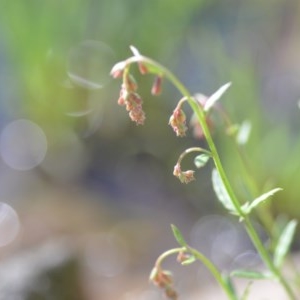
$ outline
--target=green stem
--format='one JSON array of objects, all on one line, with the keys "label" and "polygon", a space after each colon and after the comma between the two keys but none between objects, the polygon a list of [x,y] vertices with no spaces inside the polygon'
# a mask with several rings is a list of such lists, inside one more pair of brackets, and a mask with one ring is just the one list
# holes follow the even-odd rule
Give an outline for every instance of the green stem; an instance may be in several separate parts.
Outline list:
[{"label": "green stem", "polygon": [[195,101],[189,92],[174,74],[163,66],[149,58],[142,56],[134,56],[127,60],[129,63],[142,61],[151,65],[159,69],[164,76],[169,79],[180,92],[187,100],[192,109],[195,113],[201,126],[208,145],[217,170],[230,197],[235,208],[239,215],[244,221],[246,229],[253,243],[266,265],[279,281],[286,291],[286,292],[291,300],[297,300],[290,286],[280,272],[273,263],[268,252],[261,241],[249,218],[242,210],[239,202],[233,190],[226,174],[224,170],[217,150],[211,135],[205,119],[205,113],[201,107]]},{"label": "green stem", "polygon": [[210,272],[211,273],[227,295],[229,300],[237,300],[236,296],[235,295],[230,288],[221,275],[219,271],[213,263],[201,253],[199,252],[195,249],[188,247],[183,247],[181,248],[177,248],[171,249],[165,252],[159,256],[155,264],[155,265],[157,269],[161,269],[161,265],[162,263],[168,256],[182,252],[187,252],[193,255],[197,260],[201,261],[204,265]]},{"label": "green stem", "polygon": [[211,157],[211,153],[205,149],[204,149],[200,147],[193,147],[189,148],[183,151],[180,155],[178,159],[178,162],[180,165],[183,159],[186,155],[191,153],[194,152],[199,152],[204,153]]}]

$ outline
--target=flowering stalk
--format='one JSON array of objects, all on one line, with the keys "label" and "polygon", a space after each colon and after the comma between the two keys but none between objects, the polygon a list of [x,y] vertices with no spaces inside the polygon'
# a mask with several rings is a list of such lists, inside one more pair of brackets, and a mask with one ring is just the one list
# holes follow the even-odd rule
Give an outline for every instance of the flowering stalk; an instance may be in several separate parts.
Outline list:
[{"label": "flowering stalk", "polygon": [[187,149],[180,155],[176,164],[174,168],[173,175],[177,177],[183,183],[188,183],[194,180],[195,180],[194,175],[195,170],[191,170],[183,171],[181,169],[181,163],[183,159],[186,155],[191,153],[194,152],[198,152],[205,153],[208,157],[212,154],[208,151],[202,148],[198,147],[193,147],[188,149]]},{"label": "flowering stalk", "polygon": [[[291,300],[297,300],[292,289],[286,279],[284,278],[279,269],[274,263],[259,237],[249,217],[242,205],[239,201],[229,181],[222,164],[216,147],[211,135],[209,126],[207,122],[207,112],[192,96],[186,88],[173,73],[166,68],[150,58],[143,56],[134,47],[130,47],[135,55],[122,62],[117,64],[118,68],[114,67],[112,71],[112,76],[116,77],[120,72],[120,68],[122,68],[123,76],[123,86],[125,82],[125,91],[131,93],[135,93],[135,87],[130,85],[125,81],[131,78],[126,75],[131,64],[136,63],[140,66],[144,66],[147,72],[154,74],[160,78],[168,79],[179,91],[184,96],[175,109],[171,117],[169,122],[178,136],[184,136],[186,129],[186,121],[185,116],[181,108],[182,103],[185,101],[190,105],[201,128],[208,145],[210,151],[208,151],[214,162],[215,166],[225,190],[229,197],[233,208],[235,212],[244,223],[246,230],[262,259],[273,275],[281,284]],[[174,167],[174,175],[178,176],[181,181],[186,183],[194,180],[194,172],[190,170],[185,172],[181,172],[180,162]],[[210,99],[209,108],[212,106],[215,99]],[[141,122],[134,120],[138,123],[142,124],[144,120],[144,114]],[[221,89],[226,90],[230,84],[228,84]],[[139,105],[138,109],[139,113],[141,109]],[[213,97],[218,97],[215,93]],[[196,252],[192,253],[196,256]],[[232,296],[228,298],[234,299]]]},{"label": "flowering stalk", "polygon": [[168,298],[176,300],[177,298],[177,293],[173,287],[173,283],[172,272],[162,269],[162,264],[165,259],[172,255],[177,254],[177,261],[182,264],[183,264],[187,261],[192,257],[202,262],[215,278],[222,288],[227,295],[229,300],[237,300],[236,295],[232,291],[222,276],[220,272],[215,265],[200,252],[188,246],[184,247],[171,249],[161,254],[156,261],[155,265],[150,274],[149,280],[159,287],[164,289],[165,293]]}]

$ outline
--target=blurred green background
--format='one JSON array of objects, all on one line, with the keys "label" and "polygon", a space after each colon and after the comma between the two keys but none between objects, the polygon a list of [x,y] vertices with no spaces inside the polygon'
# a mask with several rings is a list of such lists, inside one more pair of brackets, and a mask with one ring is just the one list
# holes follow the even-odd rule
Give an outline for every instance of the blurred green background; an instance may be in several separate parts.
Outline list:
[{"label": "blurred green background", "polygon": [[[145,126],[139,127],[130,122],[126,112],[117,103],[121,81],[109,78],[109,71],[115,63],[130,56],[129,45],[134,45],[145,55],[153,58],[174,71],[191,92],[209,95],[226,82],[232,81],[232,86],[221,101],[234,123],[250,122],[252,126],[250,138],[242,150],[254,180],[251,184],[253,195],[243,183],[245,172],[232,141],[225,133],[224,125],[218,118],[214,134],[226,169],[238,193],[243,200],[276,186],[284,188],[266,208],[275,216],[282,215],[299,218],[300,142],[298,136],[300,123],[298,102],[300,98],[300,34],[300,2],[296,0],[249,1],[179,0],[122,0],[9,1],[1,0],[0,5],[0,146],[0,201],[11,205],[18,213],[23,230],[12,244],[3,248],[4,258],[10,247],[20,249],[62,234],[83,236],[92,232],[118,232],[126,242],[128,254],[127,268],[143,274],[147,286],[147,273],[158,254],[174,243],[169,230],[169,223],[176,223],[188,236],[201,217],[218,213],[222,219],[223,210],[213,195],[210,179],[211,166],[196,172],[197,181],[185,186],[171,175],[178,156],[187,147],[206,143],[196,140],[190,132],[185,139],[176,138],[167,122],[181,95],[169,84],[165,83],[162,95],[154,99],[149,93],[153,78],[137,76],[139,91],[143,98],[147,117]],[[30,227],[33,219],[36,226]],[[44,224],[46,215],[49,221]]]}]

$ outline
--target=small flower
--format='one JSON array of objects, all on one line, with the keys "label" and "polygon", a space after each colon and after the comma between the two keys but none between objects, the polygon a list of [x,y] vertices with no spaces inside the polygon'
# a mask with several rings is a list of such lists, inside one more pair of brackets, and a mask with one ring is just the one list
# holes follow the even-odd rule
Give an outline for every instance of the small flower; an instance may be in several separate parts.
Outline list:
[{"label": "small flower", "polygon": [[154,267],[150,275],[150,281],[151,281],[156,285],[162,288],[165,288],[173,284],[173,277],[171,272],[164,270],[161,269],[157,267]]},{"label": "small flower", "polygon": [[180,164],[178,162],[174,167],[173,175],[176,177],[179,177],[181,174],[182,173]]},{"label": "small flower", "polygon": [[129,93],[129,94],[126,101],[125,100],[126,110],[129,111],[129,115],[132,121],[136,122],[137,125],[143,125],[145,120],[145,114],[142,107],[142,100],[138,94],[136,93]]},{"label": "small flower", "polygon": [[160,76],[156,76],[154,80],[154,82],[151,90],[151,94],[154,95],[159,95],[161,93],[162,89],[162,77]]},{"label": "small flower", "polygon": [[183,171],[182,172],[181,167],[179,163],[177,163],[174,168],[173,175],[179,179],[182,183],[186,183],[186,184],[194,180],[195,180],[194,173],[196,171],[191,170]]},{"label": "small flower", "polygon": [[196,172],[192,170],[188,170],[183,172],[182,173],[181,182],[186,183],[188,183],[195,180],[194,173]]},{"label": "small flower", "polygon": [[183,252],[179,252],[176,261],[177,259],[177,262],[181,263],[185,261],[190,258],[190,255],[182,251]]},{"label": "small flower", "polygon": [[134,79],[131,78],[129,73],[129,75],[125,77],[127,78],[127,82],[122,84],[118,101],[119,106],[125,106],[127,111],[129,112],[129,115],[132,121],[136,122],[137,125],[141,125],[144,124],[145,118],[145,114],[143,110],[142,105],[143,102],[140,96],[135,92],[133,91],[137,88],[134,86],[135,82]]},{"label": "small flower", "polygon": [[185,114],[181,108],[176,107],[176,109],[174,110],[172,115],[169,120],[169,124],[173,129],[175,132],[177,136],[185,136],[185,133],[187,129],[186,124],[186,118]]},{"label": "small flower", "polygon": [[152,282],[157,286],[163,289],[164,289],[165,295],[170,299],[176,300],[177,298],[177,294],[172,285],[173,285],[173,277],[171,272],[162,269],[158,267],[154,267],[152,270],[149,278],[151,282]]},{"label": "small flower", "polygon": [[144,63],[140,62],[138,62],[138,67],[141,74],[143,75],[148,73],[148,69]]}]

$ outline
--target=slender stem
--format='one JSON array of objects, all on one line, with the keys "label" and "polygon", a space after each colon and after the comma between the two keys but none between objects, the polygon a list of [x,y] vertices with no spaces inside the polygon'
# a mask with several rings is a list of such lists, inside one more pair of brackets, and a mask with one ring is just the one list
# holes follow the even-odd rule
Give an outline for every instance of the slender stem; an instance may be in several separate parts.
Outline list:
[{"label": "slender stem", "polygon": [[178,163],[180,164],[185,156],[190,153],[195,152],[201,152],[207,154],[209,156],[211,156],[211,153],[205,149],[204,149],[200,147],[193,147],[189,148],[183,151],[180,155],[178,159]]},{"label": "slender stem", "polygon": [[174,248],[166,251],[159,256],[156,261],[155,265],[158,269],[161,268],[161,265],[164,260],[169,256],[175,254],[185,251],[187,249],[184,247],[180,247],[182,248]]},{"label": "slender stem", "polygon": [[221,274],[214,264],[200,252],[190,247],[183,247],[181,248],[177,248],[171,249],[165,252],[159,256],[155,264],[155,265],[157,269],[161,269],[161,265],[164,260],[169,256],[177,253],[184,252],[188,252],[193,255],[196,259],[202,262],[207,269],[208,269],[225,292],[230,300],[237,300],[236,295],[232,293],[232,291],[225,281]]},{"label": "slender stem", "polygon": [[201,261],[205,266],[211,273],[215,278],[216,280],[221,286],[226,293],[229,299],[233,300],[237,300],[237,296],[236,295],[231,289],[225,281],[223,277],[221,275],[219,271],[214,264],[201,253],[195,249],[189,247],[188,249],[191,254],[195,256],[194,257]]}]

